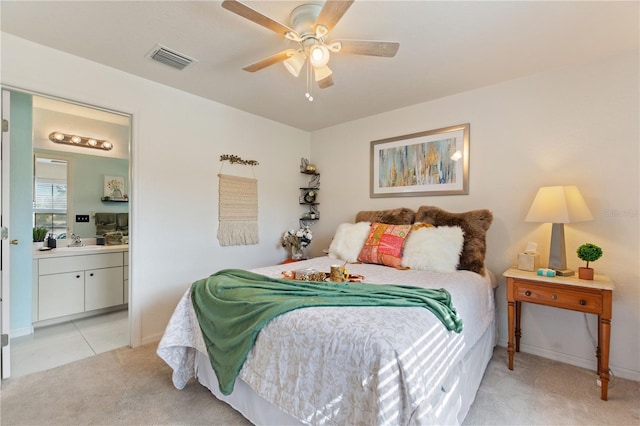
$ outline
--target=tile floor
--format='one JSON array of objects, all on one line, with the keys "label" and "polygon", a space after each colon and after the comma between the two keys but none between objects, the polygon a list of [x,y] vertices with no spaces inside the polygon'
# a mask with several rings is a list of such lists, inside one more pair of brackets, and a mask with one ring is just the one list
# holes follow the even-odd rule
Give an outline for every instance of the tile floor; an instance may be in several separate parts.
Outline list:
[{"label": "tile floor", "polygon": [[50,326],[37,328],[32,335],[15,338],[11,340],[11,377],[17,377],[38,371],[42,371],[125,346],[129,345],[128,320],[128,310],[123,310]]}]

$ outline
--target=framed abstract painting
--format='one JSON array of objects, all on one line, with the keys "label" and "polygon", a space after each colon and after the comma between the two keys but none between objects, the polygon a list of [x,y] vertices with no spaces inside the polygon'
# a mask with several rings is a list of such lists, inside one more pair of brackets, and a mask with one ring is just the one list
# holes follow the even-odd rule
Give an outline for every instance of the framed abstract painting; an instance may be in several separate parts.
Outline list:
[{"label": "framed abstract painting", "polygon": [[371,142],[370,198],[383,197],[416,196],[451,195],[468,194],[469,152],[469,140],[470,124],[464,124],[379,140]]}]

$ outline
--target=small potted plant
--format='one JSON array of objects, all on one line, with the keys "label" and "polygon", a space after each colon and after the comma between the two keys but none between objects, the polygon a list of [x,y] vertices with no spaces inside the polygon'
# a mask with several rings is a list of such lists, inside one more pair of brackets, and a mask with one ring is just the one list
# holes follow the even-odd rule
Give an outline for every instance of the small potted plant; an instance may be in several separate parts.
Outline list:
[{"label": "small potted plant", "polygon": [[44,245],[44,241],[48,231],[46,228],[42,227],[34,227],[33,230],[33,241],[34,245],[38,248],[42,247]]},{"label": "small potted plant", "polygon": [[579,267],[578,274],[579,279],[593,280],[594,275],[594,269],[589,267],[589,262],[593,262],[599,259],[604,254],[601,248],[591,243],[586,243],[577,248],[577,255],[581,260],[586,261],[586,267]]}]

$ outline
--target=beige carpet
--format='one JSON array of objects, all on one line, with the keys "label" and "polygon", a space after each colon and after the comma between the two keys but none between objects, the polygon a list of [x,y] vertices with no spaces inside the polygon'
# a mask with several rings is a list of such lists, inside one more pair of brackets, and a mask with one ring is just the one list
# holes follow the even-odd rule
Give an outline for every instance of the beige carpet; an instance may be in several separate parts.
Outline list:
[{"label": "beige carpet", "polygon": [[[220,402],[195,381],[180,392],[171,385],[171,371],[155,354],[156,344],[151,344],[135,349],[123,348],[43,372],[4,381],[1,388],[0,424],[6,425],[248,425],[247,421],[225,404]],[[465,424],[467,425],[640,425],[640,385],[636,382],[616,379],[609,389],[609,402],[600,401],[594,372],[526,354],[516,354],[515,371],[509,371],[506,366],[506,349],[497,347]]]}]

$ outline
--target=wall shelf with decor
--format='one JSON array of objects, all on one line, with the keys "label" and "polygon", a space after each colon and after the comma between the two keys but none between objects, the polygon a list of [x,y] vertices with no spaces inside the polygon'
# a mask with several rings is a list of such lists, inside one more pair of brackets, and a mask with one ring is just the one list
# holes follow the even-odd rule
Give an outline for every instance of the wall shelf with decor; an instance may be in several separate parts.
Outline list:
[{"label": "wall shelf with decor", "polygon": [[300,223],[304,226],[313,224],[318,220],[320,215],[318,207],[319,203],[317,202],[319,187],[319,182],[320,174],[316,172],[301,171],[302,174],[310,176],[308,185],[300,188],[299,204],[306,207],[306,210],[300,218]]},{"label": "wall shelf with decor", "polygon": [[106,197],[101,197],[101,201],[104,202],[119,202],[128,203],[129,201],[129,199],[128,198],[124,199],[117,199],[112,197],[108,197],[108,196]]}]

